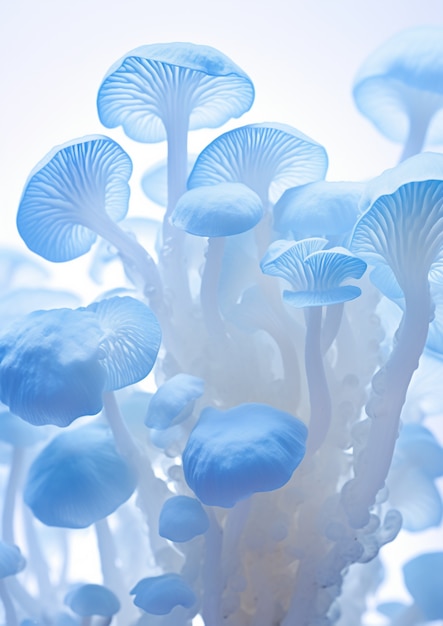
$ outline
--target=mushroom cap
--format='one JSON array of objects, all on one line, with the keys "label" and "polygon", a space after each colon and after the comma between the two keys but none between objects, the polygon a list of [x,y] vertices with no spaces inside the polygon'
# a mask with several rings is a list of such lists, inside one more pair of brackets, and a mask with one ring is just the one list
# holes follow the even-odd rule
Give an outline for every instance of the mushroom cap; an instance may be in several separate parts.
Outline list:
[{"label": "mushroom cap", "polygon": [[342,281],[352,278],[357,279],[361,277],[365,271],[367,266],[365,262],[351,254],[348,250],[341,248],[322,250],[327,240],[320,238],[310,238],[295,242],[291,242],[284,240],[278,240],[272,243],[260,264],[262,271],[266,274],[283,278],[292,284],[293,291],[283,291],[283,299],[294,307],[326,306],[343,302],[354,299],[361,294],[361,290],[353,285],[341,285]]},{"label": "mushroom cap", "polygon": [[120,603],[116,595],[109,589],[103,585],[93,584],[85,584],[77,586],[69,592],[65,597],[64,602],[73,612],[82,617],[97,615],[105,617],[111,617],[120,610]]},{"label": "mushroom cap", "polygon": [[443,155],[434,153],[422,153],[407,159],[394,168],[386,171],[369,183],[363,196],[361,206],[365,211],[356,224],[350,244],[351,250],[378,269],[377,281],[383,292],[389,297],[415,289],[415,281],[426,279],[432,265],[437,259],[443,247],[443,205],[441,198],[443,191]]},{"label": "mushroom cap", "polygon": [[191,608],[196,601],[196,597],[194,593],[181,576],[174,574],[165,574],[160,576],[145,578],[139,581],[130,592],[131,595],[135,595],[134,604],[148,613],[156,615],[165,615],[171,612],[175,606],[180,605],[186,608]]},{"label": "mushroom cap", "polygon": [[187,43],[177,42],[141,46],[129,52],[116,62],[107,73],[98,92],[97,104],[100,120],[106,127],[111,128],[121,125],[128,137],[141,142],[157,142],[166,139],[166,126],[179,115],[189,116],[189,129],[219,127],[233,117],[239,117],[251,107],[254,99],[254,88],[248,76],[226,56],[212,47]]},{"label": "mushroom cap", "polygon": [[197,536],[205,533],[209,527],[209,519],[201,504],[197,499],[186,496],[175,496],[165,501],[160,513],[159,522],[159,535],[175,542],[186,542]]},{"label": "mushroom cap", "polygon": [[128,296],[123,297],[115,296],[92,304],[84,309],[78,309],[87,313],[92,312],[97,316],[98,322],[103,330],[103,336],[100,343],[101,363],[106,371],[105,390],[116,390],[138,382],[146,377],[152,369],[157,357],[161,342],[161,329],[156,317],[149,307],[138,300]]},{"label": "mushroom cap", "polygon": [[10,325],[0,336],[0,400],[9,407],[11,411],[32,424],[37,425],[51,423],[66,426],[79,416],[96,414],[102,409],[102,392],[104,388],[106,373],[99,360],[99,347],[104,333],[95,315],[90,312],[66,309],[56,309],[51,311],[36,311]]},{"label": "mushroom cap", "polygon": [[196,400],[204,393],[204,381],[197,377],[182,373],[174,376],[160,386],[151,399],[148,408],[145,420],[145,425],[150,428],[163,430],[180,423],[190,416],[194,407]]},{"label": "mushroom cap", "polygon": [[403,567],[403,574],[406,587],[424,616],[426,621],[443,620],[443,552],[423,553],[407,562]]},{"label": "mushroom cap", "polygon": [[105,136],[92,135],[70,141],[53,149],[32,171],[26,183],[17,214],[17,226],[22,239],[32,251],[51,261],[59,262],[71,260],[87,252],[95,241],[103,221],[111,220],[118,221],[124,218],[127,212],[130,192],[128,182],[132,172],[132,163],[128,155],[117,143]]},{"label": "mushroom cap", "polygon": [[198,157],[188,180],[188,189],[226,182],[245,184],[252,189],[265,201],[269,198],[272,202],[276,202],[285,189],[315,181],[324,178],[328,164],[327,154],[322,146],[293,127],[278,123],[267,122],[248,125],[224,133],[207,146]]},{"label": "mushroom cap", "polygon": [[224,237],[239,234],[251,229],[259,222],[263,215],[263,203],[257,194],[244,184],[238,183],[220,183],[214,185],[195,188],[188,191],[181,196],[176,205],[170,218],[173,225],[191,234],[206,237]]},{"label": "mushroom cap", "polygon": [[41,441],[45,438],[45,434],[41,428],[37,429],[27,422],[9,411],[5,410],[0,412],[0,440],[5,442],[13,446],[22,447],[30,447]]},{"label": "mushroom cap", "polygon": [[304,456],[307,428],[301,421],[289,414],[264,404],[249,403],[240,405],[225,411],[209,408],[204,409],[196,425],[190,435],[183,454],[183,467],[186,480],[189,486],[203,503],[216,506],[231,507],[238,501],[246,498],[256,492],[272,491],[287,483]]},{"label": "mushroom cap", "polygon": [[0,541],[0,579],[17,574],[24,569],[26,562],[19,549],[17,546]]},{"label": "mushroom cap", "polygon": [[32,424],[38,425],[50,423],[65,427],[80,416],[97,414],[102,408],[102,391],[118,389],[141,380],[150,372],[155,362],[161,342],[161,331],[157,319],[147,306],[133,298],[115,296],[76,310],[58,309],[46,311],[36,311],[10,325],[0,336],[0,400],[10,407],[11,411]]},{"label": "mushroom cap", "polygon": [[364,187],[363,183],[351,182],[337,182],[317,181],[286,190],[276,204],[274,208],[274,226],[279,232],[292,234],[295,239],[301,239],[309,237],[334,236],[342,236],[351,231],[360,214],[359,205],[360,198]]},{"label": "mushroom cap", "polygon": [[[393,141],[404,142],[408,136],[411,111],[422,108],[435,112],[443,106],[443,26],[422,26],[408,29],[397,34],[379,47],[364,63],[358,73],[354,84],[353,93],[358,109],[373,122],[384,135]],[[443,117],[441,113],[434,116],[427,133],[428,141],[439,143],[443,138]]]},{"label": "mushroom cap", "polygon": [[137,477],[130,465],[117,453],[111,431],[102,425],[91,424],[79,428],[63,432],[52,440],[39,454],[32,463],[28,474],[24,491],[24,500],[38,519],[46,525],[69,528],[84,528],[112,513],[131,496],[136,487]]}]

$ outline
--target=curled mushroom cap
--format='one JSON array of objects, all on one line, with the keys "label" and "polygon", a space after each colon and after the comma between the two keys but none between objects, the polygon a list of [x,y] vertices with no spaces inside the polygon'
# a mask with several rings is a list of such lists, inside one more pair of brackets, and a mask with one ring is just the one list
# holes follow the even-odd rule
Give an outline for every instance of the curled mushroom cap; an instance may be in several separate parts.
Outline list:
[{"label": "curled mushroom cap", "polygon": [[155,615],[165,615],[172,611],[174,607],[179,605],[190,609],[196,601],[196,597],[194,593],[181,576],[174,574],[165,574],[160,576],[141,579],[129,593],[135,596],[134,601],[135,605],[141,608],[146,612]]},{"label": "curled mushroom cap", "polygon": [[63,432],[52,440],[39,454],[31,464],[24,491],[24,500],[38,519],[46,525],[69,528],[84,528],[112,513],[132,495],[137,483],[135,472],[126,461],[117,453],[111,431],[105,427],[93,424],[76,429]]},{"label": "curled mushroom cap", "polygon": [[411,146],[408,156],[420,151],[425,135],[428,141],[439,143],[443,137],[443,118],[441,111],[443,104],[443,28],[439,26],[422,26],[408,29],[397,34],[377,49],[366,61],[361,68],[356,78],[353,93],[359,110],[370,119],[383,134],[394,141],[404,142],[415,134],[415,148]]},{"label": "curled mushroom cap", "polygon": [[130,190],[128,184],[132,171],[132,162],[124,150],[113,140],[101,135],[93,135],[71,141],[56,147],[35,167],[27,181],[20,203],[17,218],[17,224],[20,235],[31,250],[51,261],[60,262],[73,259],[87,252],[95,241],[98,234],[105,237],[113,222],[123,219],[127,213]]},{"label": "curled mushroom cap", "polygon": [[188,191],[179,199],[171,216],[171,221],[173,225],[191,234],[206,237],[222,237],[240,234],[252,228],[259,222],[263,215],[263,203],[257,194],[244,184],[238,183],[220,183],[215,185],[195,188]]},{"label": "curled mushroom cap", "polygon": [[99,90],[97,103],[100,120],[106,127],[111,128],[122,125],[127,135],[133,139],[143,142],[156,142],[164,140],[168,131],[179,118],[189,119],[189,129],[220,126],[233,117],[239,117],[251,107],[254,97],[253,85],[247,75],[225,55],[212,47],[187,43],[177,42],[141,46],[126,54],[112,66],[106,75]]},{"label": "curled mushroom cap", "polygon": [[407,293],[413,294],[419,282],[427,281],[429,271],[441,252],[443,244],[443,205],[441,198],[443,191],[443,155],[434,153],[423,153],[410,158],[394,168],[386,171],[369,184],[362,199],[362,206],[366,210],[357,222],[350,245],[352,251],[361,256],[370,264],[380,269],[377,277],[385,295]]},{"label": "curled mushroom cap", "polygon": [[301,421],[289,414],[267,405],[257,403],[241,404],[224,412],[210,407],[204,410],[190,435],[183,454],[183,468],[187,483],[201,501],[206,504],[231,508],[238,501],[246,498],[256,492],[272,491],[286,484],[304,457],[307,428]]},{"label": "curled mushroom cap", "polygon": [[84,584],[76,587],[69,592],[64,599],[64,603],[75,613],[81,617],[86,617],[96,615],[107,617],[111,617],[120,610],[120,602],[114,593],[105,586],[96,584]]},{"label": "curled mushroom cap", "polygon": [[254,190],[265,205],[270,199],[273,203],[279,198],[285,189],[324,178],[327,169],[328,161],[326,152],[322,146],[296,129],[282,124],[267,122],[244,126],[224,133],[207,146],[198,157],[188,180],[188,189],[208,185],[213,185],[225,182],[242,183]]},{"label": "curled mushroom cap", "polygon": [[196,400],[203,394],[204,388],[204,380],[184,373],[180,373],[170,379],[160,386],[150,401],[146,416],[145,423],[147,427],[162,430],[178,424],[188,418],[192,413]]},{"label": "curled mushroom cap", "polygon": [[294,307],[319,306],[335,304],[354,299],[361,294],[361,289],[353,285],[341,285],[343,281],[350,278],[360,279],[366,269],[366,263],[353,255],[343,248],[338,248],[323,250],[326,240],[321,238],[310,238],[295,242],[280,240],[273,242],[261,262],[261,269],[266,274],[283,278],[292,284],[293,291],[284,290],[283,299]]}]

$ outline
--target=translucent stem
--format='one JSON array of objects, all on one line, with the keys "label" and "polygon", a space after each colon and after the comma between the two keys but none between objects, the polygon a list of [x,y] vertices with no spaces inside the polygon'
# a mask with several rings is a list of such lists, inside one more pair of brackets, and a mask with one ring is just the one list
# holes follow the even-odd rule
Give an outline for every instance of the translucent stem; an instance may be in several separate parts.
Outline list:
[{"label": "translucent stem", "polygon": [[4,579],[0,580],[0,597],[2,601],[4,607],[5,615],[5,622],[6,626],[18,626],[18,621],[14,605],[10,595]]},{"label": "translucent stem", "polygon": [[309,431],[307,443],[307,451],[311,454],[315,453],[325,440],[331,421],[331,400],[325,373],[321,345],[322,307],[309,307],[307,311],[307,327],[305,347],[305,365],[309,391],[310,405],[310,414]]},{"label": "translucent stem", "polygon": [[411,112],[410,117],[409,133],[401,155],[399,161],[400,162],[421,152],[423,148],[430,120],[435,110],[429,111],[419,108],[417,109],[419,110]]},{"label": "translucent stem", "polygon": [[223,534],[213,512],[209,509],[208,514],[210,521],[210,526],[205,535],[206,552],[202,572],[202,577],[204,584],[201,613],[204,620],[205,625],[219,626],[221,621],[220,614],[220,609],[221,595],[223,590],[222,579],[222,573],[219,565],[221,562],[222,544]]},{"label": "translucent stem", "polygon": [[15,544],[14,521],[16,497],[21,481],[25,449],[17,446],[13,448],[9,476],[4,501],[2,517],[2,540],[11,544]]},{"label": "translucent stem", "polygon": [[200,294],[201,306],[208,333],[212,336],[225,334],[225,327],[220,315],[218,303],[218,293],[219,279],[221,271],[225,241],[224,237],[208,238],[208,246],[206,256],[206,263],[203,271]]},{"label": "translucent stem", "polygon": [[[48,564],[43,554],[34,524],[34,518],[29,508],[25,507],[23,513],[29,560],[29,566],[32,566],[35,573],[38,587],[38,597],[45,603],[52,599],[53,589],[50,581]],[[60,578],[63,582],[63,571]]]},{"label": "translucent stem", "polygon": [[339,303],[337,304],[328,306],[326,309],[325,319],[323,325],[321,339],[321,345],[322,353],[326,354],[336,337],[340,328],[344,309],[344,303]]},{"label": "translucent stem", "polygon": [[425,344],[429,326],[431,305],[428,281],[409,293],[405,293],[405,311],[397,335],[397,341],[385,366],[376,373],[373,379],[371,394],[366,407],[366,413],[372,419],[367,444],[355,464],[355,478],[346,484],[342,493],[342,500],[352,528],[362,528],[369,522],[369,509],[375,503],[376,495],[384,485],[392,460],[395,445],[399,430],[400,417],[409,384],[413,374],[417,367]]},{"label": "translucent stem", "polygon": [[103,580],[103,584],[117,593],[124,588],[123,578],[117,566],[117,554],[113,536],[106,518],[96,522],[94,525],[96,534],[101,566]]}]

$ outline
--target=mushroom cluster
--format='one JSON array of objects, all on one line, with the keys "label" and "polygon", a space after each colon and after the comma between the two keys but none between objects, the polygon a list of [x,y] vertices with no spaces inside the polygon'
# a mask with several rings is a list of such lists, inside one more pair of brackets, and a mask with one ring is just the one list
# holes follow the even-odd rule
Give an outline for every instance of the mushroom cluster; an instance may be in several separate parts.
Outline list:
[{"label": "mushroom cluster", "polygon": [[[31,172],[19,204],[16,227],[30,251],[51,262],[64,263],[94,250],[90,272],[97,297],[85,307],[80,297],[48,290],[46,273],[18,255],[6,255],[0,316],[0,480],[3,496],[0,544],[0,595],[6,626],[198,626],[362,626],[383,619],[391,626],[411,626],[442,619],[442,546],[407,560],[402,571],[410,602],[376,603],[383,546],[407,531],[410,537],[443,525],[443,447],[431,420],[441,413],[443,238],[443,154],[417,151],[441,136],[443,29],[432,27],[403,32],[375,52],[359,72],[353,89],[358,108],[392,139],[406,142],[400,164],[366,182],[325,180],[329,160],[324,146],[290,125],[277,122],[250,123],[216,135],[196,158],[187,154],[188,131],[219,126],[251,109],[255,89],[247,74],[222,53],[210,47],[188,43],[150,44],[128,52],[108,70],[98,90],[98,118],[108,130],[120,126],[129,138],[145,144],[167,140],[166,161],[151,167],[141,181],[147,198],[165,208],[163,219],[128,216],[133,161],[112,137],[92,134],[54,148]],[[34,268],[32,289],[17,289],[13,276]],[[119,259],[125,272],[113,272]]]}]

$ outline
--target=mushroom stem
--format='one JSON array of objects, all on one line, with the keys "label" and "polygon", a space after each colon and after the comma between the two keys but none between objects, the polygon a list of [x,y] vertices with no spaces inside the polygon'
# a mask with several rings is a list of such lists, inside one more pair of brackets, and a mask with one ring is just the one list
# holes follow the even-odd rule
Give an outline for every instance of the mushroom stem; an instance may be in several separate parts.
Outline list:
[{"label": "mushroom stem", "polygon": [[430,121],[434,112],[433,108],[431,109],[423,107],[418,107],[410,112],[409,129],[408,135],[401,155],[399,160],[399,164],[406,159],[419,153],[422,151]]},{"label": "mushroom stem", "polygon": [[24,457],[24,448],[16,446],[13,447],[12,458],[3,507],[2,520],[2,539],[7,543],[14,544],[14,518],[16,497],[21,480]]},{"label": "mushroom stem", "polygon": [[118,250],[122,257],[124,264],[127,264],[129,270],[133,266],[141,277],[144,284],[144,295],[148,298],[150,305],[156,314],[163,319],[166,316],[162,314],[164,308],[163,295],[163,288],[161,278],[156,265],[152,258],[148,253],[135,239],[131,237],[114,222],[111,219],[101,218],[100,223],[95,226],[97,232],[112,245]]},{"label": "mushroom stem", "polygon": [[18,626],[18,621],[14,605],[9,593],[7,586],[4,579],[0,581],[0,597],[4,607],[5,617],[5,622],[7,626]]},{"label": "mushroom stem", "polygon": [[221,561],[223,534],[221,529],[212,510],[208,509],[207,511],[210,522],[210,526],[205,535],[205,557],[202,570],[202,580],[205,581],[203,593],[201,614],[205,624],[213,626],[219,626],[221,621],[220,616],[220,609],[221,595],[223,590],[222,583],[222,574],[218,565]]},{"label": "mushroom stem", "polygon": [[[53,589],[49,576],[49,569],[48,564],[43,554],[36,531],[34,523],[34,518],[29,508],[25,507],[23,513],[29,564],[35,572],[38,589],[38,598],[44,602],[52,599]],[[59,580],[62,584],[64,581],[63,570],[59,576]],[[66,555],[64,552],[64,562],[66,562]]]},{"label": "mushroom stem", "polygon": [[344,302],[327,306],[321,337],[321,345],[322,353],[326,354],[337,335],[341,324],[344,308]]},{"label": "mushroom stem", "polygon": [[201,284],[200,295],[201,306],[208,333],[212,336],[220,336],[225,334],[225,328],[220,313],[218,305],[218,293],[219,279],[222,265],[225,242],[225,237],[210,237],[208,240],[208,246],[206,254],[206,261],[203,272]]},{"label": "mushroom stem", "polygon": [[103,580],[103,584],[108,587],[117,594],[124,587],[124,582],[120,572],[116,564],[117,560],[117,554],[113,536],[106,518],[96,521],[94,525],[96,534],[101,566]]},{"label": "mushroom stem", "polygon": [[418,366],[420,357],[425,345],[430,321],[431,305],[429,286],[426,280],[423,283],[405,293],[405,311],[397,333],[397,341],[387,362],[373,377],[371,394],[366,407],[366,413],[371,419],[370,429],[366,445],[355,464],[355,477],[346,484],[342,492],[342,501],[348,516],[350,525],[354,528],[363,528],[369,521],[369,509],[375,502],[377,494],[384,484],[389,470],[399,429],[400,417],[411,378]]},{"label": "mushroom stem", "polygon": [[308,307],[307,314],[307,327],[305,347],[305,365],[309,391],[310,405],[310,418],[307,445],[307,452],[312,455],[317,451],[324,441],[328,432],[331,420],[331,400],[325,373],[321,346],[322,328],[322,306]]}]

